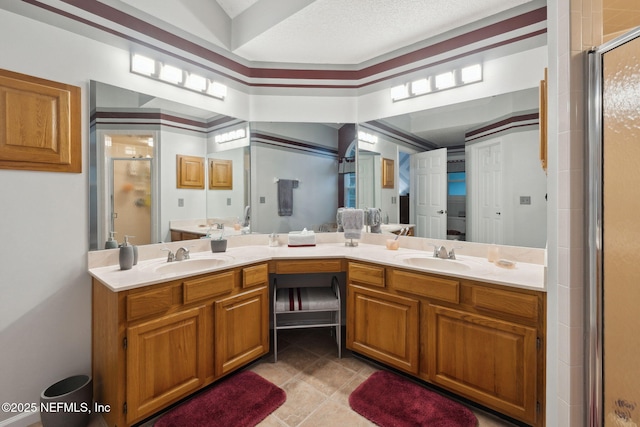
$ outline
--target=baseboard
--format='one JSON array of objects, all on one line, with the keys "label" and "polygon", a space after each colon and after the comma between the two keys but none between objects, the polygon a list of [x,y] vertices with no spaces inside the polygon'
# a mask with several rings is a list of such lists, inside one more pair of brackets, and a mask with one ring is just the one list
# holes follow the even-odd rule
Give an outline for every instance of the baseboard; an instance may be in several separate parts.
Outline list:
[{"label": "baseboard", "polygon": [[27,427],[35,423],[40,422],[40,412],[23,412],[3,421],[0,421],[0,427]]}]

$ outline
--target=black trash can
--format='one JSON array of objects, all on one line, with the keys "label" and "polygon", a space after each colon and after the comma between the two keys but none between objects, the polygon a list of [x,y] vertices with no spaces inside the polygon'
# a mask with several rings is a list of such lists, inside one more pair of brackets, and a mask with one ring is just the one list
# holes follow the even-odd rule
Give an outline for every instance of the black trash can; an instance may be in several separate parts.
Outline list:
[{"label": "black trash can", "polygon": [[43,427],[85,427],[89,424],[93,398],[93,393],[92,378],[87,375],[76,375],[62,380],[50,386],[41,393],[40,404],[41,420]]}]

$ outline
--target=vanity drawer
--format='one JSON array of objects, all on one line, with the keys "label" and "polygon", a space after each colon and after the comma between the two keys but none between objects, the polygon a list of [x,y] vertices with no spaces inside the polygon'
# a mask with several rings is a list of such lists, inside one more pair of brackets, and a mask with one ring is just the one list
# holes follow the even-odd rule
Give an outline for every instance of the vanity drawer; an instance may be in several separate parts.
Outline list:
[{"label": "vanity drawer", "polygon": [[246,288],[265,283],[268,283],[268,264],[261,264],[255,266],[244,268],[242,274],[243,278],[242,287]]},{"label": "vanity drawer", "polygon": [[173,304],[173,286],[166,286],[164,287],[144,292],[129,294],[126,301],[127,319],[129,320],[133,320],[145,317],[154,314],[162,313],[168,310]]},{"label": "vanity drawer", "polygon": [[389,274],[390,287],[396,290],[413,294],[419,296],[457,304],[460,300],[460,285],[459,281],[431,276],[423,274],[419,274],[401,270],[391,270]]},{"label": "vanity drawer", "polygon": [[350,261],[348,269],[348,279],[350,283],[357,282],[367,284],[378,287],[385,287],[385,268],[352,262]]},{"label": "vanity drawer", "polygon": [[340,272],[342,271],[342,260],[338,259],[321,259],[317,260],[296,260],[276,261],[275,274],[288,274],[311,273]]},{"label": "vanity drawer", "polygon": [[538,321],[539,313],[538,297],[534,295],[504,290],[474,286],[471,291],[471,302],[474,307],[480,310],[489,310],[495,312],[516,316],[533,321]]},{"label": "vanity drawer", "polygon": [[183,283],[183,300],[185,304],[205,299],[224,294],[229,293],[233,290],[235,283],[235,276],[233,271],[229,271],[223,273],[210,275],[196,279],[186,280]]}]

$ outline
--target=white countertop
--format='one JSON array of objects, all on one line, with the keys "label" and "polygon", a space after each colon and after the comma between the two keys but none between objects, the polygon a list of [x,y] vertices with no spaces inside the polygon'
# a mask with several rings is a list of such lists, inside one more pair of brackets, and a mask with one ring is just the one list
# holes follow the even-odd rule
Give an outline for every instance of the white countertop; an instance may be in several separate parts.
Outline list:
[{"label": "white countertop", "polygon": [[[167,262],[166,255],[157,247],[170,245],[154,245],[152,256],[156,254],[161,256],[154,258],[143,259],[130,270],[120,270],[117,261],[117,249],[106,251],[100,251],[101,265],[96,265],[96,261],[89,261],[89,273],[112,290],[117,292],[205,273],[209,273],[259,262],[283,259],[337,258],[358,261],[371,262],[387,266],[466,279],[472,279],[506,286],[545,291],[544,266],[540,264],[517,261],[513,269],[500,268],[482,257],[466,255],[464,247],[457,250],[457,261],[433,259],[433,250],[424,250],[401,247],[397,250],[388,250],[384,245],[359,242],[358,247],[346,247],[342,238],[339,242],[319,242],[315,247],[302,247],[290,248],[281,242],[281,246],[270,247],[266,244],[242,244],[242,236],[238,236],[238,241],[231,240],[226,252],[222,253],[213,253],[207,250],[208,240],[197,241],[174,242],[170,248],[175,252],[176,245],[191,246],[191,260]],[[409,263],[427,257],[429,266],[421,267]],[[416,238],[404,237],[399,241],[414,243]],[[457,264],[455,270],[446,269],[447,264]],[[168,268],[179,271],[161,271]],[[255,242],[254,238],[244,242]],[[337,240],[333,238],[320,240]],[[153,249],[144,249],[148,252]]]}]

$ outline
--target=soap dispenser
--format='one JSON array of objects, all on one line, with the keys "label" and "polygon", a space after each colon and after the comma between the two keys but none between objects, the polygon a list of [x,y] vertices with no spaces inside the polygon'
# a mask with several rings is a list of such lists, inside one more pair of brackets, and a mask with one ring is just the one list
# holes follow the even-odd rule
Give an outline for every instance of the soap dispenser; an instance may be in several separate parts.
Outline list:
[{"label": "soap dispenser", "polygon": [[128,270],[132,268],[134,261],[134,251],[132,246],[128,242],[128,237],[130,236],[125,236],[123,245],[120,247],[119,256],[119,264],[121,270]]},{"label": "soap dispenser", "polygon": [[105,249],[114,249],[118,247],[118,242],[114,238],[115,231],[110,231],[110,235],[108,239],[105,244]]}]

